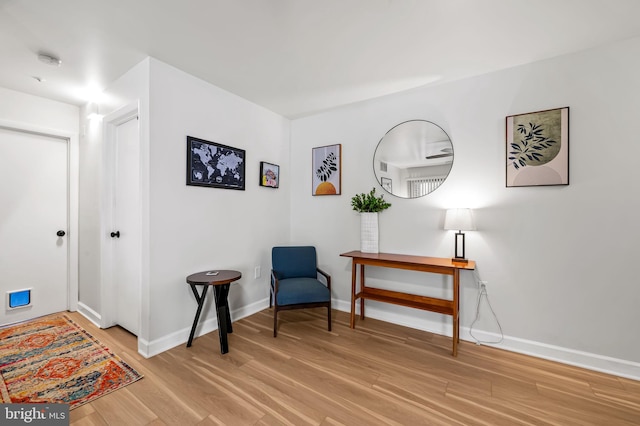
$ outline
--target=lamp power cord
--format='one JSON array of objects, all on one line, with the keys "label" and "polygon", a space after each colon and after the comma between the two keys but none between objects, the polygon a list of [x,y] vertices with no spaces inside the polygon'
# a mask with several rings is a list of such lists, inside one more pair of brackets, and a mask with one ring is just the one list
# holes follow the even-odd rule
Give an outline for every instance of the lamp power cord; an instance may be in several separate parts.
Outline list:
[{"label": "lamp power cord", "polygon": [[[474,321],[471,323],[469,331],[470,336],[474,339],[477,345],[484,344],[498,344],[502,342],[504,338],[504,336],[502,328],[496,314],[491,305],[486,287],[486,286],[483,282],[480,286],[480,290],[478,294],[476,309],[476,315]],[[485,299],[500,331],[500,338],[495,341],[483,341],[479,339],[473,335],[473,327],[475,323],[479,320],[480,314],[480,308],[481,302],[483,298]]]}]

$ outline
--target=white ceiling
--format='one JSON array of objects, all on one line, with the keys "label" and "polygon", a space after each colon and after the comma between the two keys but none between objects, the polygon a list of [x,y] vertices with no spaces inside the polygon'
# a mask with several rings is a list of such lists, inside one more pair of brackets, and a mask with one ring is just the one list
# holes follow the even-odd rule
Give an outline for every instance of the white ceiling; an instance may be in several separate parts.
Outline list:
[{"label": "white ceiling", "polygon": [[[0,86],[73,104],[85,104],[87,87],[102,89],[146,57],[151,56],[278,113],[293,118],[341,105],[373,98],[400,91],[484,73],[590,48],[612,41],[640,35],[640,0],[0,0]],[[64,62],[59,68],[37,61],[38,51],[56,55]],[[39,83],[32,77],[39,77],[47,81]]]}]

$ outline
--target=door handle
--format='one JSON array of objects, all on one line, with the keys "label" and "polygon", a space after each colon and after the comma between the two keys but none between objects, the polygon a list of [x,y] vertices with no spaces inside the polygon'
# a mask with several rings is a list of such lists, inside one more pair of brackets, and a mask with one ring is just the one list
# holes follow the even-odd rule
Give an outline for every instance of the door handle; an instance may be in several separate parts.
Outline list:
[{"label": "door handle", "polygon": [[118,231],[114,232],[111,232],[110,235],[112,238],[120,238],[120,232]]},{"label": "door handle", "polygon": [[65,231],[61,230],[57,231],[56,235],[59,237],[64,237],[66,235]]}]

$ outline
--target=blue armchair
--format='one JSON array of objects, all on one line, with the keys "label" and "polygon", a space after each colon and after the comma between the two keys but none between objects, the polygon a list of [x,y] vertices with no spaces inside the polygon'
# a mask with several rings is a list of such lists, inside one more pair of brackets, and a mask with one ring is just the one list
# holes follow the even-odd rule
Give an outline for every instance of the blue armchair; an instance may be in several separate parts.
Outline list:
[{"label": "blue armchair", "polygon": [[[328,318],[328,330],[331,331],[331,279],[330,275],[318,268],[315,247],[311,246],[285,246],[285,247],[272,247],[272,264],[270,290],[270,307],[274,305],[274,326],[273,335],[277,338],[277,316],[279,311],[286,310],[319,307],[326,307]],[[319,279],[321,275],[324,279],[325,284]]]}]

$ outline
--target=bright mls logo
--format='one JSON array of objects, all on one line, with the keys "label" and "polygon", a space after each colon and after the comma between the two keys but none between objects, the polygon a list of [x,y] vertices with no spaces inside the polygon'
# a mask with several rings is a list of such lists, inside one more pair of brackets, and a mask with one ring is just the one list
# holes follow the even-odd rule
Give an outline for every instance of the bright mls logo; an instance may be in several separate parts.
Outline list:
[{"label": "bright mls logo", "polygon": [[5,425],[22,425],[29,424],[43,426],[65,426],[69,425],[69,404],[0,404],[0,424]]}]

